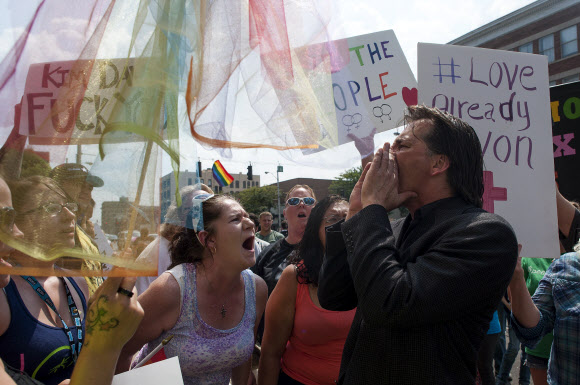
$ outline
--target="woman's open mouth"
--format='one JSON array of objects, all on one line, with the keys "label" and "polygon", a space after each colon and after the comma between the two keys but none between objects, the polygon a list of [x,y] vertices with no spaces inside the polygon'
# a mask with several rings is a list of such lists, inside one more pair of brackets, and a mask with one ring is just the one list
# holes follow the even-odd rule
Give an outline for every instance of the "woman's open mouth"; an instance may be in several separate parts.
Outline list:
[{"label": "woman's open mouth", "polygon": [[254,236],[251,236],[243,242],[242,247],[247,250],[252,251],[253,251],[254,247]]}]

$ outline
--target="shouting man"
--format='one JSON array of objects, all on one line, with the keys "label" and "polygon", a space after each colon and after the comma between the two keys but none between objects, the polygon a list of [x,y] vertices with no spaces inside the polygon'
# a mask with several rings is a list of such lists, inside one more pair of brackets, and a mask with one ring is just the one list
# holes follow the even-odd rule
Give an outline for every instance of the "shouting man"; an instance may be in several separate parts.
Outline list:
[{"label": "shouting man", "polygon": [[[480,143],[474,130],[466,123],[441,111],[423,106],[409,107],[404,131],[396,139],[392,147],[387,142],[376,154],[372,162],[366,167],[351,196],[349,213],[345,221],[327,228],[327,253],[320,276],[318,295],[321,305],[330,310],[347,310],[358,307],[343,353],[338,384],[475,384],[478,349],[488,329],[490,320],[510,281],[517,257],[517,242],[513,230],[505,220],[482,209],[483,181],[483,157]],[[406,218],[390,223],[387,212],[404,205],[410,213]]]}]

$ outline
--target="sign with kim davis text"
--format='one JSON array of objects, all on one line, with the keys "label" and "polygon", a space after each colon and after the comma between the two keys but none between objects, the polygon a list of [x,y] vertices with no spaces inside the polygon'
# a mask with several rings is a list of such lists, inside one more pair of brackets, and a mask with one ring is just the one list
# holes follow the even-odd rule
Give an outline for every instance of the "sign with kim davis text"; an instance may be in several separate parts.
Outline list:
[{"label": "sign with kim davis text", "polygon": [[547,58],[541,55],[468,47],[419,43],[418,48],[418,69],[419,101],[428,106],[438,108],[460,118],[472,126],[478,134],[484,156],[484,209],[502,216],[511,224],[522,247],[522,257],[556,258],[559,254],[551,125]]},{"label": "sign with kim davis text", "polygon": [[[151,122],[140,122],[140,117],[147,114],[142,113],[142,108],[151,108],[146,91],[134,85],[136,63],[135,59],[105,59],[95,60],[62,61],[32,64],[27,75],[20,118],[20,133],[29,136],[31,144],[97,144],[108,123],[113,121],[113,113],[121,121],[147,124]],[[115,134],[116,142],[143,141],[141,136],[125,132]]]}]

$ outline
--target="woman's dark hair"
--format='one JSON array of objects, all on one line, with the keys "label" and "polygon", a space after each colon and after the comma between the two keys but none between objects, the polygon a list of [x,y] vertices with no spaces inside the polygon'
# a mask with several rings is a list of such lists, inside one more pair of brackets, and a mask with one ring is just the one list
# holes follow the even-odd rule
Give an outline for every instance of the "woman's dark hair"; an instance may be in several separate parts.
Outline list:
[{"label": "woman's dark hair", "polygon": [[311,284],[318,285],[319,273],[322,265],[324,250],[322,243],[319,236],[319,229],[324,220],[324,216],[327,210],[334,204],[343,202],[347,204],[346,200],[338,195],[331,195],[318,202],[311,212],[307,222],[303,237],[298,246],[296,252],[292,253],[290,257],[289,262],[296,265],[297,277],[298,282],[304,284]]},{"label": "woman's dark hair", "polygon": [[456,194],[469,203],[481,208],[484,189],[483,180],[483,157],[481,145],[478,136],[472,127],[464,121],[436,108],[430,108],[424,105],[410,106],[405,116],[405,124],[424,119],[432,122],[432,128],[421,138],[432,153],[445,155],[449,160],[449,167],[447,171],[447,181]]},{"label": "woman's dark hair", "polygon": [[[180,227],[179,231],[174,234],[169,246],[171,261],[171,265],[167,268],[170,269],[184,263],[200,264],[204,257],[204,252],[208,245],[202,245],[198,239],[195,230],[185,227]],[[222,215],[223,203],[228,200],[238,201],[232,196],[224,194],[213,196],[202,203],[202,210],[204,230],[208,232],[208,237],[215,234],[214,222]]]}]

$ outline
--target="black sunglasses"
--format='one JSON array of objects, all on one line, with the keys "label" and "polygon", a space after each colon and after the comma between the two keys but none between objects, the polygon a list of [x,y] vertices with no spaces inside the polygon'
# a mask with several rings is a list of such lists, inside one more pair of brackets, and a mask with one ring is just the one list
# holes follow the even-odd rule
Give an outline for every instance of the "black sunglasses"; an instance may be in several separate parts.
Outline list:
[{"label": "black sunglasses", "polygon": [[0,207],[0,231],[1,231],[7,234],[12,234],[14,226],[15,212],[14,208],[6,206],[8,207]]}]

